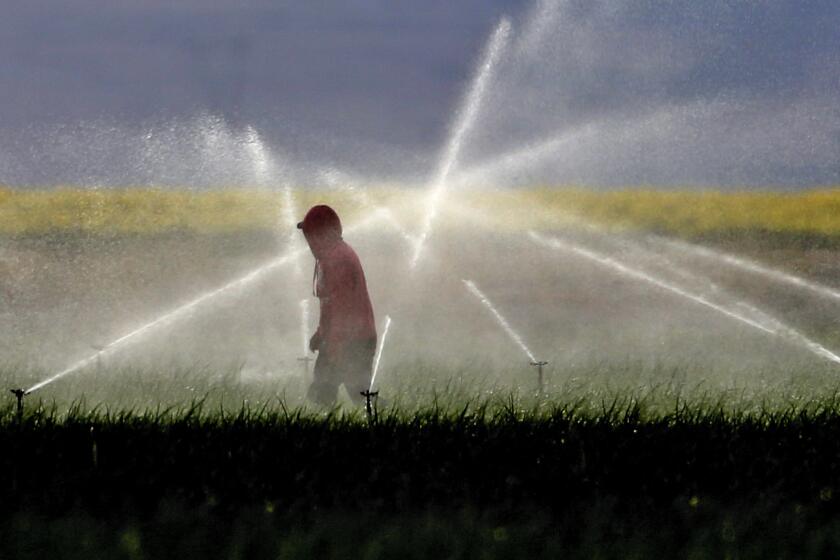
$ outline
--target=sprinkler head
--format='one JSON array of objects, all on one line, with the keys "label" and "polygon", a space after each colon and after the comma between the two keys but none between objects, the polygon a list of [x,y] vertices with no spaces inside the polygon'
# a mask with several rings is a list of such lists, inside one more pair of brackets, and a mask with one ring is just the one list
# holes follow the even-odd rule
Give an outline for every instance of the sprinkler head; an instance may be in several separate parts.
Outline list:
[{"label": "sprinkler head", "polygon": [[544,366],[549,363],[546,361],[532,361],[529,365],[536,367],[538,372],[538,390],[541,396],[544,392],[544,379],[543,370]]},{"label": "sprinkler head", "polygon": [[11,389],[10,392],[15,395],[17,402],[17,415],[19,422],[22,418],[23,414],[23,397],[29,394],[23,389],[18,389]]},{"label": "sprinkler head", "polygon": [[364,391],[360,391],[360,394],[365,397],[365,410],[367,418],[369,423],[374,423],[377,419],[377,412],[374,404],[372,404],[372,398],[377,397],[379,393],[378,391],[372,391],[369,389]]}]

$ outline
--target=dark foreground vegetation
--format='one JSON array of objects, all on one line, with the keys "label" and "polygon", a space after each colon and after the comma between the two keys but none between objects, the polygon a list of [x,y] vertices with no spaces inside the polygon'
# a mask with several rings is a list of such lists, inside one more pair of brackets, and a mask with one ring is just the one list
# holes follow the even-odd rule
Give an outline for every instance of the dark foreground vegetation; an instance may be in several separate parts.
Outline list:
[{"label": "dark foreground vegetation", "polygon": [[414,413],[383,412],[372,426],[359,414],[244,409],[235,414],[196,408],[138,413],[29,410],[20,423],[10,408],[4,413],[0,431],[0,558],[529,558],[542,557],[621,558],[779,558],[834,557],[840,553],[840,403],[835,399],[767,411],[740,412],[710,403],[677,404],[671,412],[649,413],[641,402],[627,398],[604,403],[600,410],[559,405],[522,410],[517,404],[468,406],[460,410],[433,408]]}]

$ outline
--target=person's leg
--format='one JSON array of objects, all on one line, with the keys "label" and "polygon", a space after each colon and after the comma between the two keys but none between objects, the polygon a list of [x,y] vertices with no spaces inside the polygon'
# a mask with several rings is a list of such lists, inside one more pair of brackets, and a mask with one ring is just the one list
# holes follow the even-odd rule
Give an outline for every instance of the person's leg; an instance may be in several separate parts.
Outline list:
[{"label": "person's leg", "polygon": [[334,405],[336,400],[339,383],[335,370],[323,354],[320,351],[313,369],[313,381],[307,392],[307,398],[311,401],[323,406],[329,407]]}]

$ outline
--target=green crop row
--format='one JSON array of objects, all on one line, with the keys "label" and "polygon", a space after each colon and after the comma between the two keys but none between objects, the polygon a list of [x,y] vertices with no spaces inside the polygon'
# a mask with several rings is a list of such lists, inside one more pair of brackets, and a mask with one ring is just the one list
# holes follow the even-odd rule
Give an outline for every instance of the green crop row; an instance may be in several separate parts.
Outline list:
[{"label": "green crop row", "polygon": [[118,558],[176,557],[188,542],[203,558],[269,558],[297,556],[350,557],[363,552],[365,557],[474,557],[485,550],[492,557],[548,557],[559,554],[583,557],[681,556],[720,557],[738,552],[739,557],[823,557],[839,551],[837,516],[840,512],[840,400],[836,396],[764,411],[738,412],[710,401],[679,404],[670,412],[646,415],[643,401],[620,397],[601,403],[600,409],[559,402],[524,409],[514,400],[443,409],[432,406],[409,413],[385,410],[372,424],[361,414],[260,408],[227,413],[201,410],[197,403],[176,410],[135,412],[73,410],[61,416],[48,406],[32,409],[19,421],[11,408],[5,410],[0,428],[0,524],[10,530],[0,537],[0,551],[24,552],[54,546],[60,558],[67,549],[91,555],[90,544],[98,542]]}]

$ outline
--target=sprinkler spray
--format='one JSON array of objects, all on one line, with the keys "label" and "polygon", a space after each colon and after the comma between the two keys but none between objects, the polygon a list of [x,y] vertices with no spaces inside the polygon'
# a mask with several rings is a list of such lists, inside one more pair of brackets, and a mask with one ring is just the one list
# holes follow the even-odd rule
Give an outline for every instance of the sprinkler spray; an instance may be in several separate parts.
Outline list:
[{"label": "sprinkler spray", "polygon": [[19,423],[22,419],[23,415],[23,399],[28,393],[24,390],[19,388],[17,389],[11,389],[10,392],[15,395],[17,402],[16,410]]},{"label": "sprinkler spray", "polygon": [[373,391],[374,384],[378,371],[382,353],[391,324],[391,317],[386,314],[385,326],[375,354],[370,383],[368,389],[359,393],[365,398],[365,408],[367,417],[369,423],[373,423],[376,419],[377,415],[376,410],[376,403],[379,391]]},{"label": "sprinkler spray", "polygon": [[96,344],[95,345],[91,345],[91,349],[95,351],[95,355],[96,357],[95,362],[95,366],[97,370],[102,370],[102,357],[108,345]]},{"label": "sprinkler spray", "polygon": [[544,372],[543,368],[549,363],[546,361],[531,361],[529,365],[536,367],[538,371],[538,389],[540,394],[544,394]]},{"label": "sprinkler spray", "polygon": [[309,373],[309,364],[315,359],[310,356],[309,349],[309,337],[308,333],[309,325],[309,303],[308,299],[303,299],[300,301],[301,317],[301,323],[300,325],[303,356],[297,360],[302,363],[304,376],[305,378]]}]

